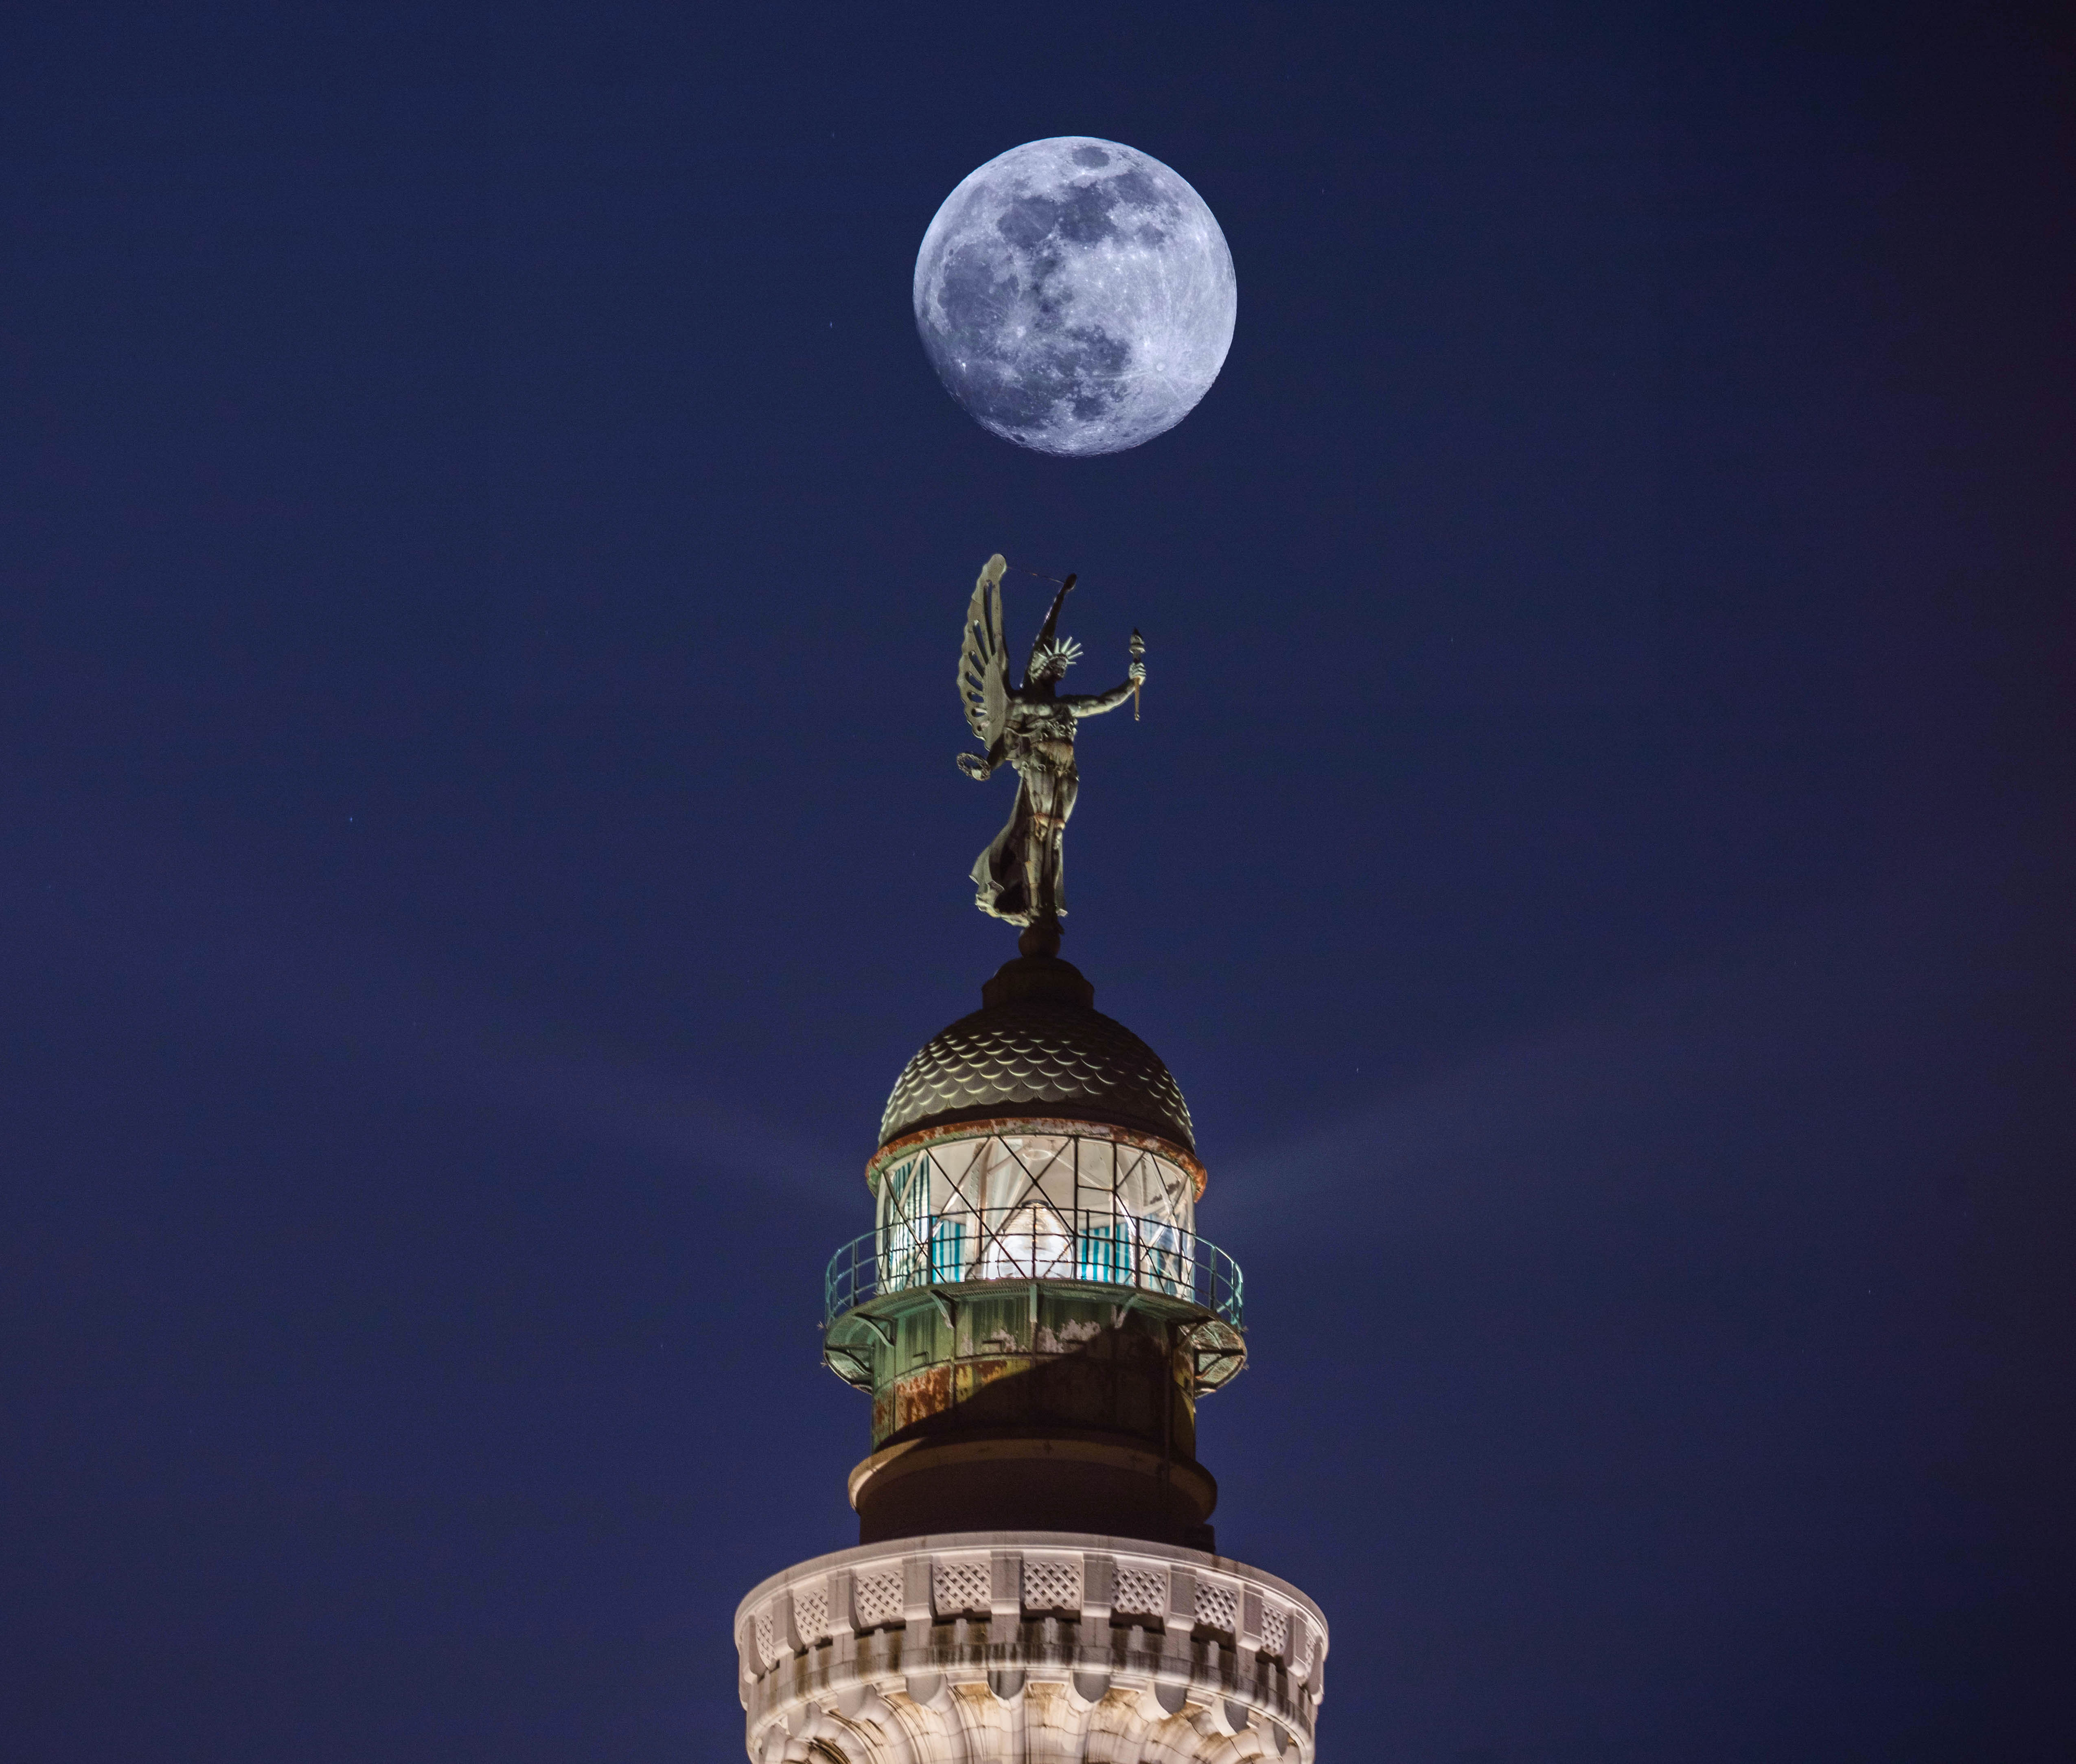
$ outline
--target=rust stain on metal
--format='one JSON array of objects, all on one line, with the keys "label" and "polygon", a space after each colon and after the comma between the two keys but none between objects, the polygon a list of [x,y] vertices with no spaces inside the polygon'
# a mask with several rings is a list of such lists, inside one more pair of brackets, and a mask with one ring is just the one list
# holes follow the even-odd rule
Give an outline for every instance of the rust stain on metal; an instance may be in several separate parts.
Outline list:
[{"label": "rust stain on metal", "polygon": [[1028,1359],[1021,1358],[999,1358],[978,1360],[974,1363],[976,1391],[999,1380],[1029,1370],[1032,1363]]},{"label": "rust stain on metal", "polygon": [[952,1406],[952,1367],[947,1363],[939,1363],[910,1376],[897,1380],[895,1387],[895,1421],[896,1429],[904,1429],[924,1418],[945,1412]]}]

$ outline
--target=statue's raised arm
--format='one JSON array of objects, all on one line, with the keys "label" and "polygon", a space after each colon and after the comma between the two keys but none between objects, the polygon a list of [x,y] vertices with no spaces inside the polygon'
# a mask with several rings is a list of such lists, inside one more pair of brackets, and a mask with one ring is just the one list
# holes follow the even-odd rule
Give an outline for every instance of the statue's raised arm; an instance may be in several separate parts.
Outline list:
[{"label": "statue's raised arm", "polygon": [[984,782],[1006,761],[1019,773],[1019,788],[1009,821],[973,868],[977,904],[982,911],[1027,928],[1019,944],[1025,954],[1057,954],[1061,919],[1066,911],[1063,882],[1063,832],[1079,791],[1074,746],[1077,720],[1117,708],[1134,695],[1146,677],[1138,633],[1133,633],[1132,662],[1123,684],[1098,695],[1061,695],[1057,686],[1082,650],[1077,642],[1056,636],[1059,614],[1077,579],[1071,575],[1061,583],[1032,650],[1021,683],[1009,685],[1000,583],[1007,563],[999,553],[982,568],[969,602],[957,671],[961,703],[982,753],[961,753],[957,762],[969,777]]}]

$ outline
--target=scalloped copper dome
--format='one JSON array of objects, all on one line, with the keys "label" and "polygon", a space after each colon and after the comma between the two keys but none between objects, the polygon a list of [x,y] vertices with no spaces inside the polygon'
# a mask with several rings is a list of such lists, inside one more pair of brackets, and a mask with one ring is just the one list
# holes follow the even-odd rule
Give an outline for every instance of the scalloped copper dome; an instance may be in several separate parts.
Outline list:
[{"label": "scalloped copper dome", "polygon": [[1156,1135],[1194,1154],[1194,1133],[1187,1105],[1172,1074],[1154,1051],[1123,1025],[1093,1009],[1093,988],[1069,963],[1036,956],[1011,962],[983,989],[984,1007],[940,1031],[907,1064],[893,1090],[882,1121],[881,1144],[927,1127],[1036,1110],[1048,1116],[1105,1123]]}]

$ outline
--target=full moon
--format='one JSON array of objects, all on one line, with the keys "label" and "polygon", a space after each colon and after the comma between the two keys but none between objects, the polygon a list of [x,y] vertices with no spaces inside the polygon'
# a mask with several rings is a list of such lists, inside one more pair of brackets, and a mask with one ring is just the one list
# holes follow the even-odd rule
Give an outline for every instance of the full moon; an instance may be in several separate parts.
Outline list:
[{"label": "full moon", "polygon": [[912,296],[918,329],[930,359],[952,396],[982,425],[1003,438],[1047,454],[1085,456],[1131,449],[1175,426],[1202,400],[1223,367],[1235,327],[1236,285],[1231,253],[1217,222],[1198,192],[1165,164],[1126,145],[1082,136],[1032,141],[1005,152],[969,174],[943,203],[925,234],[916,265]]}]

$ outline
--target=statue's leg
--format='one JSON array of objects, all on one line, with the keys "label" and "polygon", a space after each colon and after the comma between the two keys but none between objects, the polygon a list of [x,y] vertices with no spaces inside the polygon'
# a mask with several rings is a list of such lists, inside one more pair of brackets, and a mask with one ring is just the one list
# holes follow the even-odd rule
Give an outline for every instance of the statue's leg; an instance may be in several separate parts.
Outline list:
[{"label": "statue's leg", "polygon": [[1058,911],[1057,892],[1058,859],[1065,818],[1061,811],[1061,788],[1069,782],[1067,774],[1048,769],[1044,772],[1042,787],[1033,793],[1034,811],[1031,845],[1032,926],[1057,921]]},{"label": "statue's leg", "polygon": [[1019,953],[1027,957],[1057,957],[1060,949],[1061,936],[1057,883],[1061,822],[1049,813],[1034,818],[1031,847],[1032,881],[1031,917],[1019,941]]},{"label": "statue's leg", "polygon": [[1067,910],[1064,887],[1064,832],[1078,795],[1078,770],[1070,766],[1058,774],[1053,834],[1048,844],[1048,899],[1056,915],[1064,916]]},{"label": "statue's leg", "polygon": [[1044,811],[1045,792],[1042,787],[1033,790],[1028,835],[1022,853],[1025,903],[1032,923],[1044,914],[1044,853],[1049,838],[1049,818]]}]

